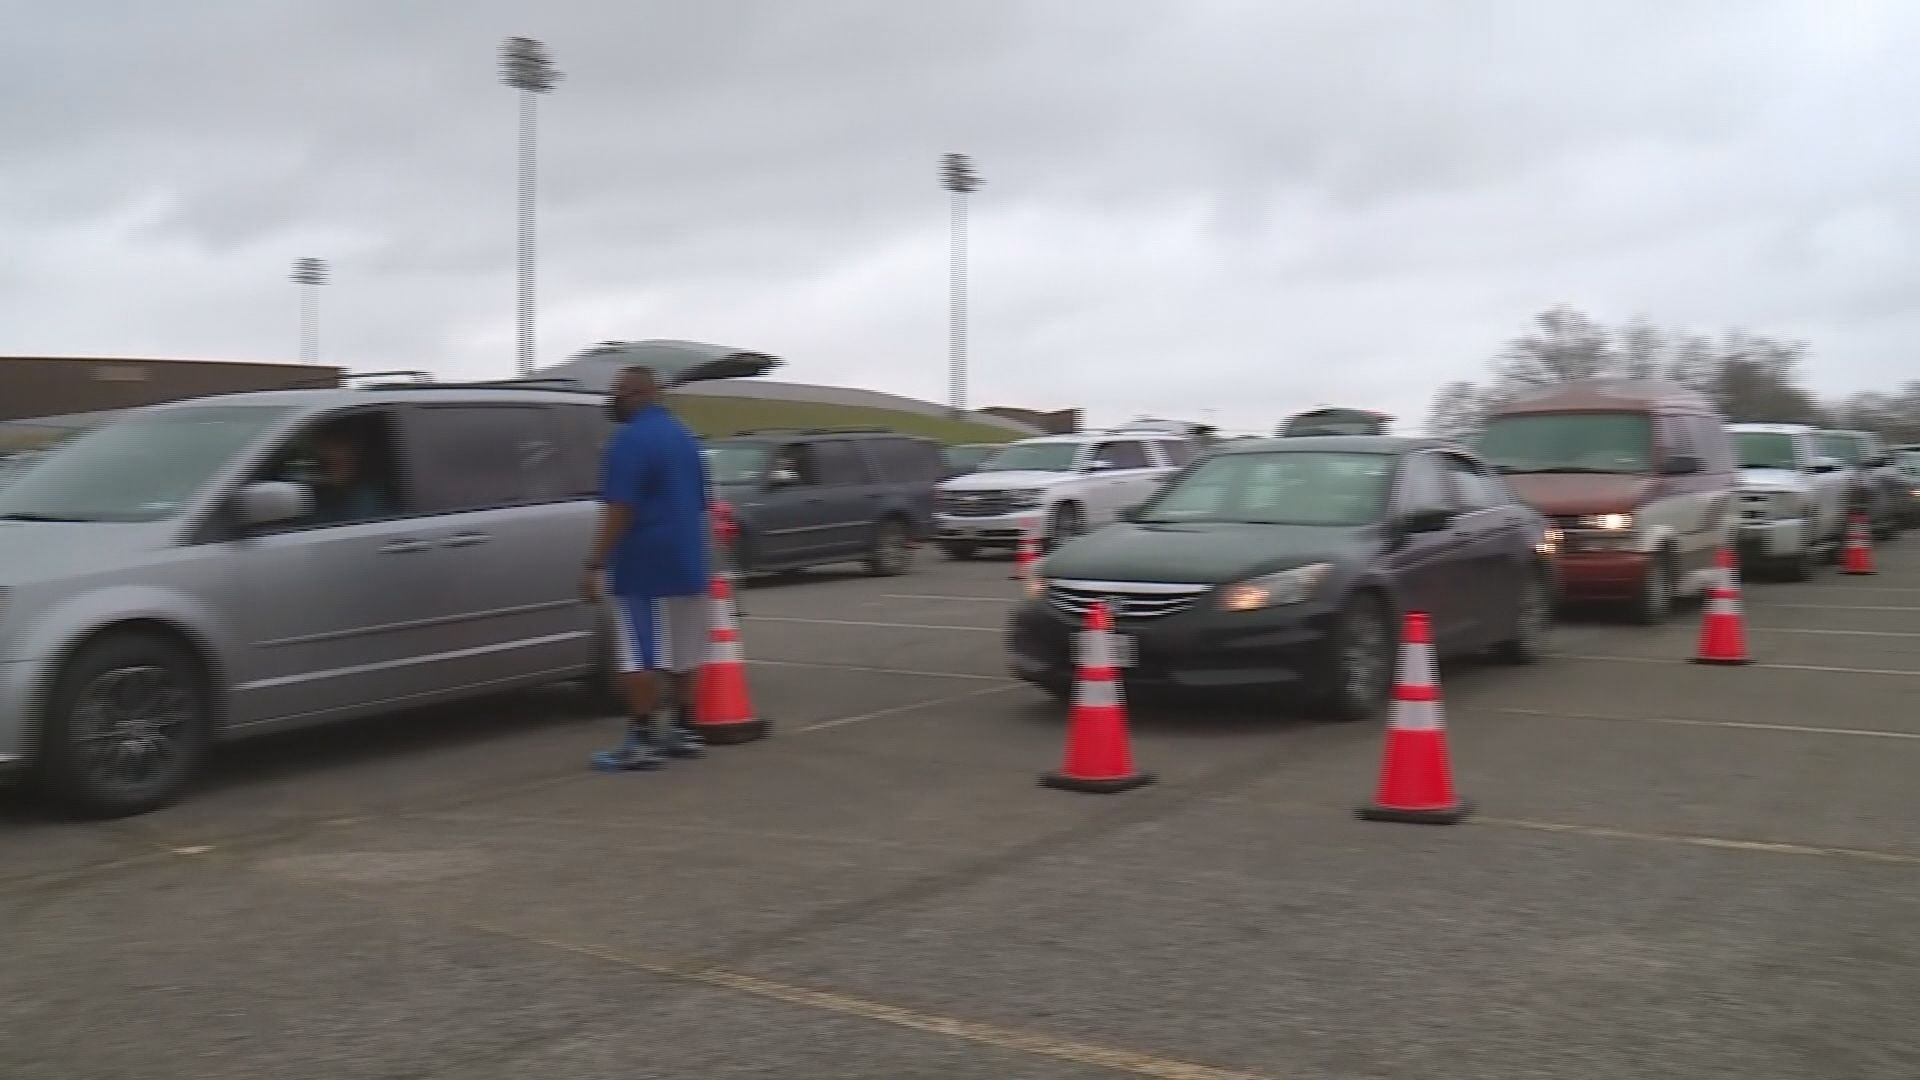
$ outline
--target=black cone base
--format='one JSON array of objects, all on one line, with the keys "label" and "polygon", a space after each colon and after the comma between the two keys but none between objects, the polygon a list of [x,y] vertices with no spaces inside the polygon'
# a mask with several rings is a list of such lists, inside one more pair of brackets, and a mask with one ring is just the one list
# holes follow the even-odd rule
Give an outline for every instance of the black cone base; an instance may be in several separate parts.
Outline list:
[{"label": "black cone base", "polygon": [[695,724],[690,729],[708,745],[738,745],[768,737],[770,732],[771,722],[763,718],[720,724]]},{"label": "black cone base", "polygon": [[1717,658],[1695,657],[1690,662],[1697,664],[1715,666],[1740,666],[1752,663],[1750,658],[1743,657],[1737,658]]},{"label": "black cone base", "polygon": [[1124,792],[1153,783],[1156,778],[1154,774],[1141,772],[1118,778],[1098,779],[1086,779],[1068,776],[1054,771],[1042,776],[1039,781],[1042,786],[1059,790],[1100,794]]},{"label": "black cone base", "polygon": [[1361,820],[1381,822],[1438,825],[1447,825],[1459,822],[1474,811],[1475,805],[1471,800],[1459,799],[1449,806],[1435,809],[1407,809],[1387,807],[1371,804],[1357,808],[1356,813]]}]

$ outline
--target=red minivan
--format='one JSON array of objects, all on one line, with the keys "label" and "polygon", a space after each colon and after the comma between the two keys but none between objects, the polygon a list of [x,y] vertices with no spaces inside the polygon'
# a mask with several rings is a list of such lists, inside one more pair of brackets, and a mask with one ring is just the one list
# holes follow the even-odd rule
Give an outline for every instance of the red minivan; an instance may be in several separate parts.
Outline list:
[{"label": "red minivan", "polygon": [[1550,518],[1561,533],[1562,597],[1567,600],[1623,603],[1641,623],[1660,623],[1670,614],[1676,597],[1700,595],[1712,579],[1716,552],[1732,538],[1738,468],[1723,418],[1710,400],[1695,391],[1668,381],[1599,379],[1570,382],[1515,398],[1494,411],[1478,440],[1479,454],[1503,472],[1516,495]]}]

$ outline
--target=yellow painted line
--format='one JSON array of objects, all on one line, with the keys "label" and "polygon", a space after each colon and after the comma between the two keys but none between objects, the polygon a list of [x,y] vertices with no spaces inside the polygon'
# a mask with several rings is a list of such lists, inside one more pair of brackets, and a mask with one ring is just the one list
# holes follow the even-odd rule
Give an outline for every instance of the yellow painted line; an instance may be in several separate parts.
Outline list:
[{"label": "yellow painted line", "polygon": [[[1745,666],[1746,670],[1777,670],[1916,678],[1920,678],[1920,670],[1867,668],[1858,667],[1756,662]],[[1558,653],[1554,655],[1559,659],[1580,661],[1669,665],[1689,664],[1689,660],[1661,657],[1641,657],[1614,655]]]},{"label": "yellow painted line", "polygon": [[1538,709],[1499,707],[1492,711],[1506,714],[1533,717],[1717,728],[1904,740],[1920,740],[1920,732],[1911,732],[1733,721],[1663,717],[1640,717],[1594,714]]},{"label": "yellow painted line", "polygon": [[989,681],[1012,684],[1018,681],[1008,676],[892,668],[806,661],[774,660],[749,658],[746,662],[750,665],[838,671],[933,678]]},{"label": "yellow painted line", "polygon": [[793,734],[802,734],[830,729],[958,702],[987,695],[1005,693],[1018,688],[1018,684],[1008,683],[978,688],[961,693],[873,711],[867,713],[828,720],[796,728]]},{"label": "yellow painted line", "polygon": [[1829,858],[1907,866],[1920,866],[1920,856],[1879,850],[1808,845],[1784,842],[1753,841],[1703,835],[1648,832],[1582,824],[1487,817],[1465,819],[1476,825],[1623,840],[1647,841],[1715,849]]},{"label": "yellow painted line", "polygon": [[653,960],[601,946],[550,938],[448,913],[392,904],[348,889],[324,885],[318,887],[389,911],[437,919],[450,925],[512,941],[600,961],[661,978],[733,992],[828,1013],[854,1017],[1020,1053],[1160,1080],[1277,1080],[1268,1076],[1158,1057],[1152,1055],[955,1018],[832,991],[804,987],[714,967]]}]

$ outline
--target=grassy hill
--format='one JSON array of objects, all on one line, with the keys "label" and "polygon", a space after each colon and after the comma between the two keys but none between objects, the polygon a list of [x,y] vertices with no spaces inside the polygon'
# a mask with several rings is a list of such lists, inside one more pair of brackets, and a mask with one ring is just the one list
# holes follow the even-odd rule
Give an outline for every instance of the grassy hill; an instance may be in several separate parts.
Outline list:
[{"label": "grassy hill", "polygon": [[780,427],[811,428],[869,426],[932,438],[946,444],[1008,442],[1023,437],[1007,429],[969,421],[958,421],[901,411],[820,403],[709,396],[675,393],[668,396],[666,404],[700,435],[710,437],[728,435],[743,429]]}]

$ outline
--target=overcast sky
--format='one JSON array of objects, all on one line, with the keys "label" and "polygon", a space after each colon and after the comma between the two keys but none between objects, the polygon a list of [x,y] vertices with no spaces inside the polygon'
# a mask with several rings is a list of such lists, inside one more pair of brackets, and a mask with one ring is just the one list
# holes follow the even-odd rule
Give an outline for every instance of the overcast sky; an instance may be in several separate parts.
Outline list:
[{"label": "overcast sky", "polygon": [[788,359],[782,378],[945,397],[948,204],[935,179],[940,152],[971,152],[988,184],[973,198],[972,405],[1085,406],[1101,422],[1151,412],[1256,429],[1317,403],[1362,404],[1418,419],[1439,382],[1470,376],[1540,308],[1566,301],[1600,318],[1803,337],[1814,346],[1813,389],[1831,395],[1920,377],[1920,138],[1920,3],[1738,0],[1167,0],[1032,0],[385,2],[258,0],[0,0],[8,32],[0,42],[0,352],[292,358],[299,347],[291,259],[314,254],[334,266],[322,299],[322,358],[358,368],[424,367],[448,375],[510,374],[514,355],[516,99],[495,74],[499,39],[517,33],[545,40],[567,79],[541,102],[540,361],[552,362],[600,338],[686,337],[764,349]]}]

